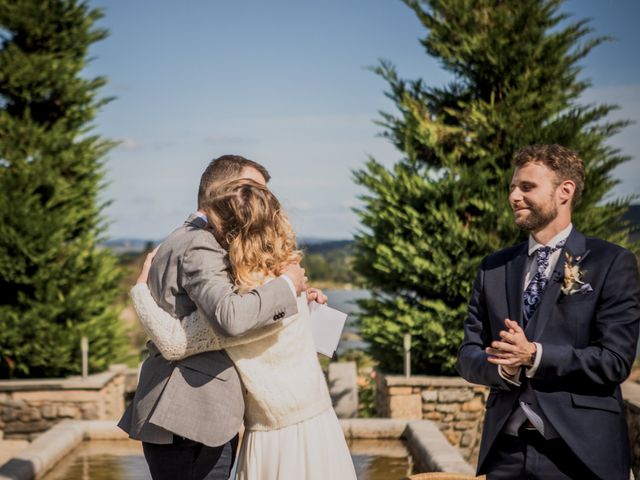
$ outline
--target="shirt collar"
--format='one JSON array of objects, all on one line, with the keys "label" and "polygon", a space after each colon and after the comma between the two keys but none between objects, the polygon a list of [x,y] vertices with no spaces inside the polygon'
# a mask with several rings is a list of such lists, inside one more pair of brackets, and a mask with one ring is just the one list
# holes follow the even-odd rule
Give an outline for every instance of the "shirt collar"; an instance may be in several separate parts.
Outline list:
[{"label": "shirt collar", "polygon": [[528,249],[528,256],[532,255],[536,250],[542,247],[547,246],[554,248],[562,241],[566,240],[570,234],[572,230],[572,223],[570,223],[565,229],[560,232],[547,243],[547,245],[543,245],[537,242],[532,235],[529,236]]},{"label": "shirt collar", "polygon": [[203,213],[199,211],[196,211],[195,214],[197,216],[203,220],[207,223],[208,223],[208,219],[206,215]]}]

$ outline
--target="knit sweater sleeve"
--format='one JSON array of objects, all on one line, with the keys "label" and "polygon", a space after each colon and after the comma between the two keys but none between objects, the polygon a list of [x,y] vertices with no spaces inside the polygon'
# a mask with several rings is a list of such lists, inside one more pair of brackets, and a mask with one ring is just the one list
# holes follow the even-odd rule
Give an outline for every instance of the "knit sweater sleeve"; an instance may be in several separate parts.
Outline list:
[{"label": "knit sweater sleeve", "polygon": [[178,320],[162,309],[153,298],[147,285],[139,282],[130,291],[130,296],[139,319],[143,327],[164,358],[171,361],[178,360],[206,351],[219,350],[256,341],[273,334],[283,328],[283,322],[281,321],[238,337],[227,337],[216,331],[203,315],[196,310],[191,314]]}]

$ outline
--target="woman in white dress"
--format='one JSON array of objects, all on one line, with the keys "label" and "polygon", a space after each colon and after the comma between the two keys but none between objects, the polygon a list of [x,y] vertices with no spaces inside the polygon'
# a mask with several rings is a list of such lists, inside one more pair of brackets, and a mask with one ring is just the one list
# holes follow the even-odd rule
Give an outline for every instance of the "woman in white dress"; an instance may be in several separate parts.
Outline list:
[{"label": "woman in white dress", "polygon": [[[223,337],[197,311],[178,321],[160,308],[152,298],[146,282],[153,254],[148,257],[136,286],[130,291],[134,306],[147,333],[166,359],[177,360],[208,350],[225,349],[235,365],[244,386],[245,414],[245,430],[238,457],[237,480],[329,480],[351,480],[357,478],[343,433],[332,406],[325,379],[320,367],[311,334],[308,305],[304,294],[298,297],[298,313],[282,321],[240,337]],[[276,197],[265,187],[250,180],[243,179],[230,182],[211,195],[206,209],[213,234],[229,254],[230,273],[240,293],[245,293],[275,277],[291,260],[300,260],[300,252],[295,249],[295,235]]]}]

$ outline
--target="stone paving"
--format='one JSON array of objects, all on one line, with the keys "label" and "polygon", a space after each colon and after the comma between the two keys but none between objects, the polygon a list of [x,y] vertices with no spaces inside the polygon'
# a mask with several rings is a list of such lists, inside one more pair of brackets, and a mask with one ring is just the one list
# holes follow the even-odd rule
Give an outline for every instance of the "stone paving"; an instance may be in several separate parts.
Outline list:
[{"label": "stone paving", "polygon": [[0,465],[2,465],[19,452],[26,448],[30,443],[26,440],[0,440]]}]

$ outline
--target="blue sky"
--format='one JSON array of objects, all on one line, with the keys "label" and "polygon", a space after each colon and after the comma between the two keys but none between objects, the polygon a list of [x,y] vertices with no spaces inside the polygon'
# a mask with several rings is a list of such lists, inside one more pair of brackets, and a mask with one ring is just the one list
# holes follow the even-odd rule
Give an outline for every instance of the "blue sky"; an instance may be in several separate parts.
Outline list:
[{"label": "blue sky", "polygon": [[[442,84],[447,78],[434,59],[427,57],[418,41],[425,33],[412,11],[398,0],[261,1],[247,0],[132,1],[92,0],[90,4],[104,9],[106,16],[99,24],[110,30],[110,36],[92,48],[88,75],[107,75],[109,83],[102,93],[117,98],[98,114],[95,132],[122,142],[107,158],[108,182],[104,197],[114,202],[107,210],[110,237],[162,238],[193,212],[200,173],[211,159],[226,153],[240,154],[264,164],[272,174],[271,188],[283,202],[300,237],[349,238],[358,227],[357,218],[351,210],[362,190],[352,183],[351,172],[364,164],[370,154],[387,166],[401,158],[401,153],[379,136],[380,128],[373,123],[380,110],[393,111],[393,105],[384,97],[385,82],[366,69],[382,57],[394,62],[402,78],[422,78],[430,85]],[[584,75],[594,82],[584,101],[616,103],[622,107],[612,116],[640,121],[640,63],[638,59],[640,3],[634,0],[576,0],[567,2],[564,9],[580,18],[591,16],[596,33],[617,38],[598,48],[584,62]],[[613,194],[618,196],[640,191],[640,126],[635,124],[611,141],[634,159],[615,171],[622,182]]]}]

